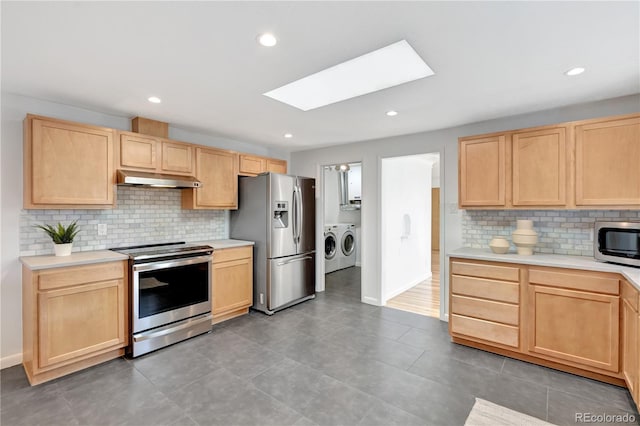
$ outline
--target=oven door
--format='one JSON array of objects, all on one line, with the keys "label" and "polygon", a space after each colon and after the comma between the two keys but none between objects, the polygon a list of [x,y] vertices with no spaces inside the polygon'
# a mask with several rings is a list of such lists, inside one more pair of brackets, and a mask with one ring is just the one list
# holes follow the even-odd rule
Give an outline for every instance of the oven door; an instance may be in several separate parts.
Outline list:
[{"label": "oven door", "polygon": [[211,286],[212,256],[202,256],[137,264],[132,267],[132,317],[133,332],[135,333],[161,326],[211,311]]}]

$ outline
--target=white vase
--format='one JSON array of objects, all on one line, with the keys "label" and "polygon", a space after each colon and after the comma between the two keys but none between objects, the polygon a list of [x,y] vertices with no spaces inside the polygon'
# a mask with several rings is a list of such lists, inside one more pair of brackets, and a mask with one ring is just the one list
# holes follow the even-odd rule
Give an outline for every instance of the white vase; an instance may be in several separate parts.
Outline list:
[{"label": "white vase", "polygon": [[54,248],[55,256],[68,256],[70,255],[72,251],[72,247],[73,243],[67,243],[65,244],[54,244]]},{"label": "white vase", "polygon": [[495,237],[490,241],[489,246],[493,253],[500,254],[504,254],[508,252],[510,245],[510,244],[506,238],[502,237]]},{"label": "white vase", "polygon": [[533,255],[533,250],[538,240],[537,232],[533,228],[533,220],[517,220],[517,229],[512,234],[512,240],[517,249],[517,253],[520,255]]}]

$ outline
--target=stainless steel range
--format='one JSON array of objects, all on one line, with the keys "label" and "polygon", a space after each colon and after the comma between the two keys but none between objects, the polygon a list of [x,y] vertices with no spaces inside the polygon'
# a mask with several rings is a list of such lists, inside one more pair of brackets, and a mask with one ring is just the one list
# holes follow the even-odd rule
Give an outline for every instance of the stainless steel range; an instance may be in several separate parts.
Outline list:
[{"label": "stainless steel range", "polygon": [[180,242],[117,248],[111,250],[129,255],[131,296],[130,303],[132,337],[131,342],[131,355],[135,357],[174,343],[211,331],[211,281],[213,248],[206,245],[196,245]]}]

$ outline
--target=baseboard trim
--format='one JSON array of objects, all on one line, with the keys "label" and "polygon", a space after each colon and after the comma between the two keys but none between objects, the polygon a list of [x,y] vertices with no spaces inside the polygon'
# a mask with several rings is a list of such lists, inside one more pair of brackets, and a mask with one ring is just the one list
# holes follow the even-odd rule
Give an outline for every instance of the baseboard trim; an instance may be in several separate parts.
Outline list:
[{"label": "baseboard trim", "polygon": [[0,359],[0,369],[4,369],[10,367],[21,364],[22,362],[22,353],[19,353],[12,355],[1,358]]},{"label": "baseboard trim", "polygon": [[368,304],[374,305],[377,306],[382,306],[377,298],[370,297],[366,297],[366,296],[362,298],[362,302]]}]

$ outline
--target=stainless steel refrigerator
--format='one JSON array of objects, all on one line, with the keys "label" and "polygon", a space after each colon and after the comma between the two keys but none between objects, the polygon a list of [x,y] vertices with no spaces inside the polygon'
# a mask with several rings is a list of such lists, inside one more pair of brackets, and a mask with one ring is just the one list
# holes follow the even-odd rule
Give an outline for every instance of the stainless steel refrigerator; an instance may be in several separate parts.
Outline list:
[{"label": "stainless steel refrigerator", "polygon": [[315,297],[315,179],[271,173],[267,173],[252,177],[241,177],[239,183],[239,201],[238,210],[231,212],[230,231],[230,238],[254,241],[254,299],[253,308],[271,315],[276,311],[311,298]]}]

